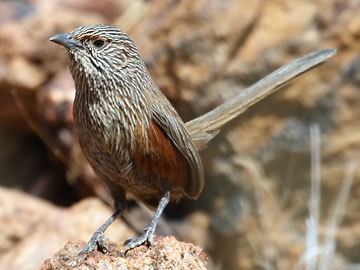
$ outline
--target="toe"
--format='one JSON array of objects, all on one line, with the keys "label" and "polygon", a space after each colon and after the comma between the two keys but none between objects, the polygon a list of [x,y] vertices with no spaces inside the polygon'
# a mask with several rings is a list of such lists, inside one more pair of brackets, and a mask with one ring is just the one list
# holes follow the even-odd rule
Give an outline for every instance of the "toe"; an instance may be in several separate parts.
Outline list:
[{"label": "toe", "polygon": [[147,242],[148,240],[149,245],[153,245],[154,243],[154,234],[150,234],[148,237]]},{"label": "toe", "polygon": [[146,238],[142,237],[136,237],[132,238],[126,241],[126,245],[128,249],[132,249],[145,243],[146,242]]},{"label": "toe", "polygon": [[128,249],[132,249],[136,247],[140,246],[144,244],[148,241],[149,237],[149,235],[148,231],[145,231],[144,234],[140,235],[141,236],[131,238],[126,241],[125,244],[128,248]]},{"label": "toe", "polygon": [[84,255],[90,253],[95,250],[96,244],[96,243],[94,244],[89,242],[79,253],[79,255]]},{"label": "toe", "polygon": [[107,239],[104,234],[94,234],[85,247],[80,251],[79,255],[82,255],[90,253],[94,251],[96,247],[98,247],[102,250],[104,251],[107,250]]},{"label": "toe", "polygon": [[154,234],[153,230],[146,229],[143,234],[137,237],[135,237],[131,238],[126,241],[125,241],[124,245],[126,245],[128,249],[132,249],[146,243],[149,245],[153,245],[154,243]]}]

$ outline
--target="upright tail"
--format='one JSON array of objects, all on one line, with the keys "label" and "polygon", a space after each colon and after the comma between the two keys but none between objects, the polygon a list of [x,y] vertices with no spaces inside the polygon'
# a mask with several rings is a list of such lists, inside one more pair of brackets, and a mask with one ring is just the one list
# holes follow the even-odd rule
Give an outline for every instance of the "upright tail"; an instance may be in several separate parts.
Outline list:
[{"label": "upright tail", "polygon": [[257,82],[242,91],[236,96],[232,98],[205,114],[186,123],[186,127],[191,137],[199,150],[206,146],[209,141],[216,136],[223,125],[230,121],[249,108],[249,107],[277,90],[286,83],[301,74],[322,63],[336,54],[336,49],[326,49],[311,53],[286,65],[281,67]]}]

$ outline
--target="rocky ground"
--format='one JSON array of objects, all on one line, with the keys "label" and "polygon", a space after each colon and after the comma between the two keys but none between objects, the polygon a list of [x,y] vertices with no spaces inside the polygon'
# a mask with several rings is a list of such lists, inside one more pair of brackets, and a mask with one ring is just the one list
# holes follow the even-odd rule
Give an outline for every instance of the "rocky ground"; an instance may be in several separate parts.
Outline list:
[{"label": "rocky ground", "polygon": [[55,254],[53,258],[47,260],[41,268],[41,270],[72,269],[77,269],[81,270],[90,269],[97,269],[101,270],[114,269],[127,269],[131,270],[154,269],[163,269],[206,270],[206,265],[207,257],[201,249],[190,244],[179,242],[173,237],[158,237],[155,241],[154,245],[150,247],[142,246],[130,251],[126,252],[126,249],[119,248],[115,243],[109,243],[109,249],[105,254],[97,251],[90,255],[79,256],[78,254],[85,243],[86,242],[69,242],[65,247]]},{"label": "rocky ground", "polygon": [[[78,240],[86,241],[94,230],[111,214],[109,197],[105,189],[94,181],[96,177],[81,154],[72,130],[72,105],[74,86],[67,68],[66,52],[47,40],[55,33],[72,30],[77,25],[96,23],[110,23],[129,33],[137,43],[143,57],[160,89],[164,92],[185,120],[189,120],[211,109],[278,67],[311,51],[330,47],[338,49],[338,55],[323,65],[300,77],[275,94],[257,104],[228,125],[203,153],[207,184],[199,201],[187,201],[168,207],[159,234],[175,235],[179,240],[193,243],[203,248],[209,257],[208,269],[292,269],[301,266],[306,249],[306,221],[309,215],[311,147],[309,127],[315,125],[320,128],[321,167],[320,244],[329,234],[327,229],[333,215],[334,205],[343,186],[349,163],[359,161],[360,145],[360,16],[360,5],[358,0],[300,0],[292,1],[282,0],[224,1],[220,0],[178,1],[105,0],[83,1],[58,0],[54,1],[39,0],[0,1],[0,180],[0,269],[38,269],[47,258],[56,255],[46,262],[43,269],[53,269],[56,259],[70,250],[76,250],[80,242],[72,242],[63,248],[67,242]],[[337,233],[333,266],[343,270],[349,264],[360,263],[360,167],[354,166],[354,176]],[[110,240],[120,243],[144,227],[149,219],[149,212],[132,202],[124,220],[113,225],[108,234]],[[112,256],[98,255],[101,260],[112,260]],[[84,199],[94,195],[101,199]]]}]

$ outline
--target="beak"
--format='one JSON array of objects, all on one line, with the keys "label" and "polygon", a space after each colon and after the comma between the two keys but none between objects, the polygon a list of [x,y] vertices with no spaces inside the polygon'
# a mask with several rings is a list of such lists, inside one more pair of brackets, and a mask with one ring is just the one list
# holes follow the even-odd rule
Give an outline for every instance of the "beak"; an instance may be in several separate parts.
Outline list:
[{"label": "beak", "polygon": [[71,34],[69,33],[59,33],[50,38],[50,41],[61,45],[68,49],[81,48],[82,46],[82,44],[73,38]]}]

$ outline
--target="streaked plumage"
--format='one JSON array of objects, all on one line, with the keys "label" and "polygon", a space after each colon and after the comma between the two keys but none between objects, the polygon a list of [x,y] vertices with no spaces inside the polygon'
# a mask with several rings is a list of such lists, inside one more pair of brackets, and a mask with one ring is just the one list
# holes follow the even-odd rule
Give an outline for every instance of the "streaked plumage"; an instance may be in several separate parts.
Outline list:
[{"label": "streaked plumage", "polygon": [[[202,189],[203,183],[203,168],[195,144],[191,139],[181,119],[168,101],[159,90],[151,78],[144,64],[134,43],[128,35],[110,26],[88,26],[78,28],[71,33],[73,37],[83,45],[84,49],[70,50],[71,57],[70,68],[75,81],[77,91],[74,104],[75,129],[84,153],[97,174],[110,186],[119,185],[125,192],[129,192],[150,206],[156,206],[162,195],[169,189],[172,200],[176,201],[184,196],[197,199]],[[105,43],[99,48],[93,44],[100,39]]]},{"label": "streaked plumage", "polygon": [[51,40],[66,47],[70,53],[70,69],[75,82],[76,94],[74,105],[74,113],[75,129],[82,149],[93,169],[109,189],[115,202],[116,211],[94,234],[82,252],[91,252],[97,245],[101,245],[104,231],[126,207],[125,193],[129,192],[149,206],[154,207],[159,203],[157,210],[149,226],[141,236],[133,238],[127,245],[130,249],[146,242],[152,243],[154,232],[160,216],[169,199],[176,201],[184,197],[196,199],[203,189],[203,167],[198,153],[218,132],[221,127],[252,105],[271,93],[290,80],[334,55],[336,50],[326,50],[310,54],[277,70],[211,111],[185,124],[151,78],[135,44],[128,35],[111,26],[101,25],[81,26],[70,33],[62,33],[54,36]]}]

